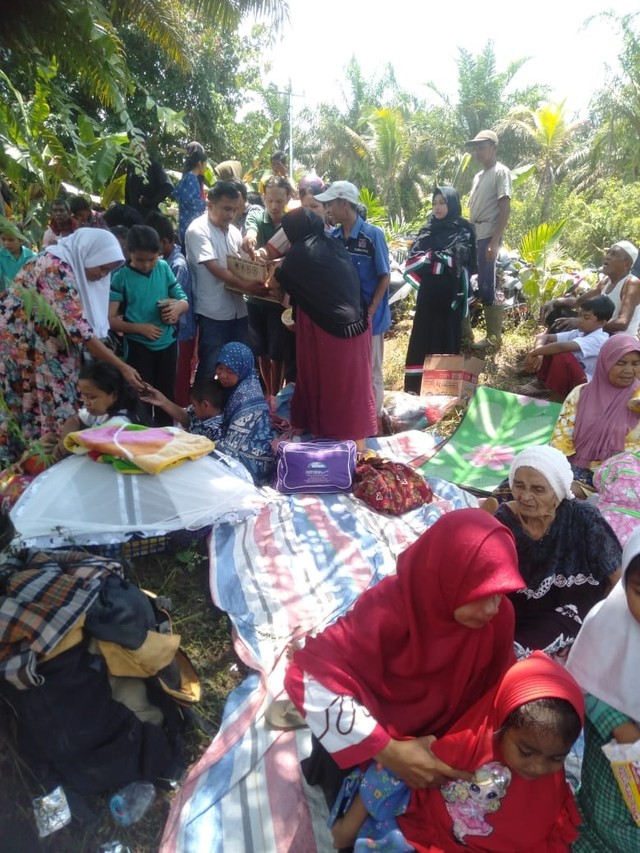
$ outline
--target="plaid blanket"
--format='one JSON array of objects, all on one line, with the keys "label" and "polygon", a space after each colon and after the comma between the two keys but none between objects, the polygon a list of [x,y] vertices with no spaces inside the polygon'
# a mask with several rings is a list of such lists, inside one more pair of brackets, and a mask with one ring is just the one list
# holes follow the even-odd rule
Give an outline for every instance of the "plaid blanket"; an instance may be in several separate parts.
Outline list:
[{"label": "plaid blanket", "polygon": [[0,599],[0,675],[19,689],[27,689],[42,684],[42,678],[37,672],[38,657],[48,655],[87,611],[99,593],[103,581],[110,573],[123,574],[119,563],[80,552],[62,551],[54,554],[39,552],[31,557],[24,570],[18,571],[9,578],[6,596]]}]

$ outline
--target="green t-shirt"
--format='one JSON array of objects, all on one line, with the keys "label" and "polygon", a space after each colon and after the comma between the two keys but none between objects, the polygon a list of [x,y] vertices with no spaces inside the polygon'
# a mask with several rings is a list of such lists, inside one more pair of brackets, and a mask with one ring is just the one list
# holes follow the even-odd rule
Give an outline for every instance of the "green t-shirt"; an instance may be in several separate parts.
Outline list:
[{"label": "green t-shirt", "polygon": [[245,221],[245,233],[249,230],[255,230],[257,233],[257,239],[256,248],[261,248],[265,246],[281,225],[275,225],[266,209],[258,208],[254,210],[250,210]]},{"label": "green t-shirt", "polygon": [[163,323],[157,300],[169,298],[187,300],[186,295],[169,266],[164,260],[158,260],[150,274],[146,275],[126,264],[111,275],[110,302],[126,302],[125,319],[131,323],[152,323],[162,329],[162,335],[154,340],[135,333],[125,335],[125,337],[142,344],[151,350],[165,349],[173,343],[176,337],[175,326]]},{"label": "green t-shirt", "polygon": [[[266,209],[258,208],[249,212],[245,221],[245,233],[250,230],[255,230],[257,234],[256,248],[263,248],[280,227],[275,225]],[[264,301],[260,299],[250,296],[245,296],[246,301],[255,305],[264,305]]]}]

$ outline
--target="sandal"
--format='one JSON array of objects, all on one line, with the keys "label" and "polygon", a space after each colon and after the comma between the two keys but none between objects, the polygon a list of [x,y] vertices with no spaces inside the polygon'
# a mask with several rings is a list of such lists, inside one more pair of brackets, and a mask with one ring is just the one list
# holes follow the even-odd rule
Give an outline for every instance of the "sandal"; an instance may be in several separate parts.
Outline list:
[{"label": "sandal", "polygon": [[265,714],[265,727],[276,730],[293,730],[307,727],[305,720],[292,702],[288,699],[272,701]]}]

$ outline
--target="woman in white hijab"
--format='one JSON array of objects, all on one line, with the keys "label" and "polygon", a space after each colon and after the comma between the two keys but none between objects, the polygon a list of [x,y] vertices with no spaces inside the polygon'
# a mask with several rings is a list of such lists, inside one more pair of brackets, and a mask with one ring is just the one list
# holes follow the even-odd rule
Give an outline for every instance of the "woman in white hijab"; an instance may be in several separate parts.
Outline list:
[{"label": "woman in white hijab", "polygon": [[574,500],[571,488],[573,473],[567,458],[557,449],[544,445],[525,449],[516,456],[510,468],[509,483],[514,500],[501,504],[495,514],[496,518],[510,529],[515,538],[519,570],[526,587],[510,595],[515,610],[515,650],[518,658],[527,656],[536,649],[561,660],[565,659],[586,615],[594,604],[605,596],[619,577],[622,551],[614,532],[595,507],[585,501]]},{"label": "woman in white hijab", "polygon": [[0,470],[16,460],[29,442],[57,429],[58,425],[74,414],[77,406],[77,381],[84,351],[119,368],[126,380],[139,389],[143,387],[138,372],[122,362],[100,340],[108,331],[109,274],[125,262],[119,242],[110,232],[97,229],[81,229],[39,254],[25,265],[0,299],[0,406],[3,410],[0,419]]}]

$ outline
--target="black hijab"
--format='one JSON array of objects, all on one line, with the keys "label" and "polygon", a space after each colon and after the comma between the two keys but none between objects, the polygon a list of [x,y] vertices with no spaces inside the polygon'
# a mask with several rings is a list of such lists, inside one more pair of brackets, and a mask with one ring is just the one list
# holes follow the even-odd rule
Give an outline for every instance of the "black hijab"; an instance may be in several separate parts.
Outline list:
[{"label": "black hijab", "polygon": [[465,267],[470,274],[476,272],[477,264],[475,230],[470,222],[463,218],[461,214],[461,203],[458,193],[453,187],[447,186],[435,187],[433,199],[438,195],[442,195],[448,207],[447,216],[443,219],[438,219],[432,214],[426,224],[420,231],[410,251],[409,258],[416,254],[430,250],[451,252],[456,259],[456,268]]},{"label": "black hijab", "polygon": [[299,305],[318,326],[328,333],[341,338],[357,337],[368,329],[368,314],[362,295],[359,278],[348,253],[342,243],[326,234],[322,219],[305,207],[299,207],[284,215],[281,226],[292,246],[275,274],[278,281],[289,295],[294,305]]}]

